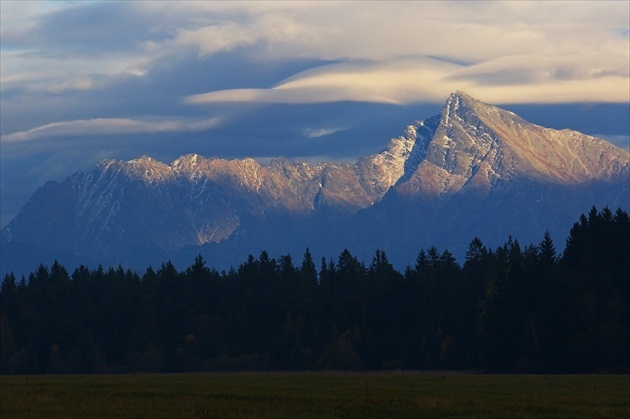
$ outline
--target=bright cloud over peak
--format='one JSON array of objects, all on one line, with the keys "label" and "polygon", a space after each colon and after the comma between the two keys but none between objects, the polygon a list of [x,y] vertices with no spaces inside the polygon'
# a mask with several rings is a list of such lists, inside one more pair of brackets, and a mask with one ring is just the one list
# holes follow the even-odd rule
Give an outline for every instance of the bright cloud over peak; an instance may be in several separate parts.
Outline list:
[{"label": "bright cloud over peak", "polygon": [[578,66],[579,57],[550,57],[526,55],[511,56],[471,65],[460,65],[427,58],[390,60],[386,62],[343,63],[324,66],[295,75],[270,88],[258,89],[237,89],[221,90],[188,96],[186,102],[192,104],[235,102],[295,103],[316,103],[344,101],[373,102],[396,104],[406,104],[425,101],[441,101],[451,92],[458,90],[468,91],[484,100],[496,103],[556,103],[582,101],[627,102],[630,85],[628,70],[621,62],[624,57],[609,57],[602,54],[588,54],[590,65]]}]

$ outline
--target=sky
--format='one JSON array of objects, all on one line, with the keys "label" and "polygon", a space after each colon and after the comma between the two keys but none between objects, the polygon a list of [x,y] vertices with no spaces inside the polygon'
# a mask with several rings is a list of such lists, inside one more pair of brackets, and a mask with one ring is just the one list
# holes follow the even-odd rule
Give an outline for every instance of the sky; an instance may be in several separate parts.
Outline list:
[{"label": "sky", "polygon": [[182,154],[196,153],[208,157],[234,158],[253,157],[263,164],[275,157],[312,161],[350,161],[385,148],[389,139],[403,134],[407,124],[438,114],[451,91],[461,90],[481,100],[513,111],[531,122],[557,129],[569,128],[606,139],[626,149],[630,148],[630,3],[626,1],[447,1],[361,2],[307,1],[253,2],[0,1],[0,227],[7,225],[34,192],[48,180],[61,181],[76,171],[91,171],[101,159],[133,159],[147,154],[168,164]]}]

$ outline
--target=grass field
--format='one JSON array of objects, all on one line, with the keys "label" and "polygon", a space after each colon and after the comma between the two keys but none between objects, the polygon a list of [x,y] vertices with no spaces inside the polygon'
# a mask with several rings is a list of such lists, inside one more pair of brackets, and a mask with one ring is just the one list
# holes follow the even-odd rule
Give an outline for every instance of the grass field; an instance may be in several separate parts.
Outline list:
[{"label": "grass field", "polygon": [[630,376],[587,375],[573,376],[532,376],[402,372],[394,373],[247,373],[44,376],[0,376],[0,418],[275,418],[626,418],[630,419]]}]

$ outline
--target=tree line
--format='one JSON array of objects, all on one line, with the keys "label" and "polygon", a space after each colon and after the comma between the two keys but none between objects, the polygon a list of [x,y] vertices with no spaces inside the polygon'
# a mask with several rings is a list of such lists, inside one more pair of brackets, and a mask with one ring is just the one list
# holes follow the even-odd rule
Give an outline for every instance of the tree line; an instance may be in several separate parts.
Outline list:
[{"label": "tree line", "polygon": [[168,261],[155,270],[150,266],[142,276],[121,266],[109,269],[80,267],[71,273],[56,261],[50,268],[43,265],[18,281],[12,273],[4,275],[0,292],[1,372],[5,374],[154,372],[249,370],[317,370],[444,369],[510,373],[545,373],[630,372],[630,221],[627,211],[594,208],[581,216],[570,231],[563,254],[558,253],[548,232],[539,244],[521,245],[513,238],[494,250],[486,247],[477,237],[470,242],[464,263],[460,266],[450,252],[432,247],[420,251],[415,264],[400,272],[391,265],[385,252],[378,249],[368,267],[345,249],[336,260],[323,258],[317,265],[308,249],[296,265],[290,255],[272,258],[265,251],[228,271],[217,272],[199,255],[191,266],[180,272]]}]

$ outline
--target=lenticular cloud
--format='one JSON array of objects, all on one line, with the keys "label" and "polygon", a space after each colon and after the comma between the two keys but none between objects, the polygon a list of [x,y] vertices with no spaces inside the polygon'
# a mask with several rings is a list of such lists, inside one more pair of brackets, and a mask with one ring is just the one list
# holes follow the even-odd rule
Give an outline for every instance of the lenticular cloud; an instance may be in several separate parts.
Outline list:
[{"label": "lenticular cloud", "polygon": [[48,124],[28,130],[1,136],[3,142],[27,141],[45,137],[91,135],[126,134],[171,132],[186,131],[202,131],[216,127],[219,123],[219,119],[215,118],[196,120],[176,120],[146,121],[124,118],[95,118],[97,119],[66,121]]}]

